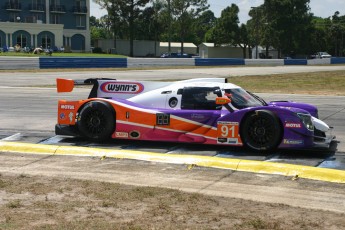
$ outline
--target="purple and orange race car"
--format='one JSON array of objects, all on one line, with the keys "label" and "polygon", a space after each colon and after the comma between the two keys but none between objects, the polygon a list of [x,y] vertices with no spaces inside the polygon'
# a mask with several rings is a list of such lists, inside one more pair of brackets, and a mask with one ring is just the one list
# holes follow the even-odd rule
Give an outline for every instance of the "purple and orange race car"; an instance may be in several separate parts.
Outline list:
[{"label": "purple and orange race car", "polygon": [[127,139],[192,143],[203,144],[235,146],[244,146],[256,151],[268,151],[276,149],[307,149],[317,147],[328,148],[335,137],[330,134],[331,128],[325,123],[318,119],[318,110],[314,105],[284,101],[266,102],[256,95],[247,91],[236,85],[229,83],[224,78],[200,78],[174,82],[134,81],[107,79],[95,79],[79,80],[57,79],[57,86],[58,92],[71,92],[75,85],[93,85],[88,99],[76,101],[60,100],[58,104],[58,122],[55,129],[57,135],[80,136],[93,141],[101,142],[112,138],[117,139]]}]

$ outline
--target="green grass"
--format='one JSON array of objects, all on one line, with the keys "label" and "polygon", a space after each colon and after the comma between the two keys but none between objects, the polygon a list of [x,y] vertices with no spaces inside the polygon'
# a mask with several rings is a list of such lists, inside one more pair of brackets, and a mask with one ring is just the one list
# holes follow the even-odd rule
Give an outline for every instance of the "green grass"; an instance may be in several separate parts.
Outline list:
[{"label": "green grass", "polygon": [[[51,55],[54,57],[85,57],[104,58],[125,58],[128,57],[123,55],[109,54],[105,54],[87,53],[60,53],[56,52]],[[23,57],[50,57],[44,54],[46,53],[39,54],[36,54],[20,52],[7,52],[3,53],[4,52],[0,53],[0,56],[4,56]]]},{"label": "green grass", "polygon": [[228,82],[238,85],[249,91],[257,93],[272,93],[295,94],[302,94],[325,95],[345,95],[345,71],[332,71],[328,72],[323,72],[301,73],[279,74],[269,75],[255,76],[233,77],[228,78]]}]

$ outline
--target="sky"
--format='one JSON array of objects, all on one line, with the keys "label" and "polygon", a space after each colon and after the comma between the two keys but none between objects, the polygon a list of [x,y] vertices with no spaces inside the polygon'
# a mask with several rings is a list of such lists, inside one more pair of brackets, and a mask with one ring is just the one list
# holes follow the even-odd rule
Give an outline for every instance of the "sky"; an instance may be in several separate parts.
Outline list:
[{"label": "sky", "polygon": [[[251,7],[259,6],[259,5],[263,4],[264,0],[208,0],[209,5],[210,3],[210,8],[214,13],[216,17],[220,17],[221,11],[228,6],[234,3],[240,8],[239,17],[241,23],[245,23],[249,18],[248,13]],[[319,17],[326,18],[333,15],[335,11],[339,11],[341,15],[345,15],[345,0],[310,0],[310,5],[311,11],[314,15]],[[91,16],[96,16],[94,17],[99,18],[107,13],[105,10],[101,10],[99,5],[96,4],[91,0],[91,8],[90,10]]]}]

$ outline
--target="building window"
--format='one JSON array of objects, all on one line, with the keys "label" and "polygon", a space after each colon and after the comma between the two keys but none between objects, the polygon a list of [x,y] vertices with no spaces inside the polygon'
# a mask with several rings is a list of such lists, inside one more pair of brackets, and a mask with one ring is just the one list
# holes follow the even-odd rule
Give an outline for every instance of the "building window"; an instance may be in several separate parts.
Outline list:
[{"label": "building window", "polygon": [[24,34],[20,34],[17,36],[17,40],[16,44],[20,45],[20,47],[26,47],[27,45],[27,38]]},{"label": "building window", "polygon": [[37,23],[37,20],[43,21],[42,18],[43,20],[43,15],[38,13],[36,14],[32,14],[29,16],[25,18],[25,22],[28,23]]},{"label": "building window", "polygon": [[81,13],[86,14],[87,12],[86,2],[82,0],[76,0],[75,5],[73,8],[73,12],[76,13]]},{"label": "building window", "polygon": [[65,7],[65,5],[61,5],[60,2],[60,0],[51,0],[50,5],[50,11],[57,12],[66,12]]},{"label": "building window", "polygon": [[60,0],[51,0],[51,5],[57,6],[60,5]]},{"label": "building window", "polygon": [[79,27],[85,27],[86,23],[86,19],[85,15],[77,15],[76,18],[76,26]]},{"label": "building window", "polygon": [[51,39],[48,35],[44,35],[41,39],[41,44],[43,48],[51,48]]},{"label": "building window", "polygon": [[43,0],[32,0],[32,5],[37,5],[44,4],[45,1]]},{"label": "building window", "polygon": [[43,0],[32,0],[30,7],[30,10],[35,11],[43,11],[41,12],[45,11],[45,1]]},{"label": "building window", "polygon": [[43,21],[43,14],[37,13],[35,14],[31,14],[34,19],[35,17],[35,21],[36,23],[38,19],[39,20]]},{"label": "building window", "polygon": [[21,19],[19,13],[15,12],[11,12],[10,14],[9,12],[9,21],[12,22],[20,22]]},{"label": "building window", "polygon": [[51,14],[51,16],[50,20],[51,18],[50,23],[53,24],[61,24],[60,21],[60,15],[58,14]]},{"label": "building window", "polygon": [[19,0],[9,0],[7,4],[6,2],[7,8],[12,9],[17,9],[17,10],[21,9],[21,5]]},{"label": "building window", "polygon": [[80,8],[87,6],[86,5],[85,1],[81,0],[76,0],[76,6]]}]

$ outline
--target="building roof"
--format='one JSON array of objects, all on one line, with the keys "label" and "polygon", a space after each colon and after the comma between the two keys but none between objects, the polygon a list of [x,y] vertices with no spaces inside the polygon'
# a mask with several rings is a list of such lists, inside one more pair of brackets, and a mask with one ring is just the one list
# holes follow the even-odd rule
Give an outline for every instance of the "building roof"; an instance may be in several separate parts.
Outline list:
[{"label": "building roof", "polygon": [[[183,43],[183,47],[188,48],[197,48],[195,47],[197,46],[192,43]],[[179,42],[171,42],[171,47],[181,47],[181,43]],[[168,44],[168,42],[160,42],[160,47],[166,47],[170,46]]]},{"label": "building roof", "polygon": [[[221,45],[217,46],[218,48],[222,47],[220,48],[241,48],[241,46],[240,46],[236,44],[237,45],[229,44],[219,44]],[[209,47],[207,48],[212,48],[217,47],[215,45],[215,43],[202,43],[198,46],[204,45],[203,46]],[[243,44],[240,45],[244,46]],[[247,47],[248,49],[248,46]]]},{"label": "building roof", "polygon": [[200,44],[203,45],[207,47],[215,47],[215,44],[213,43],[204,43]]}]

